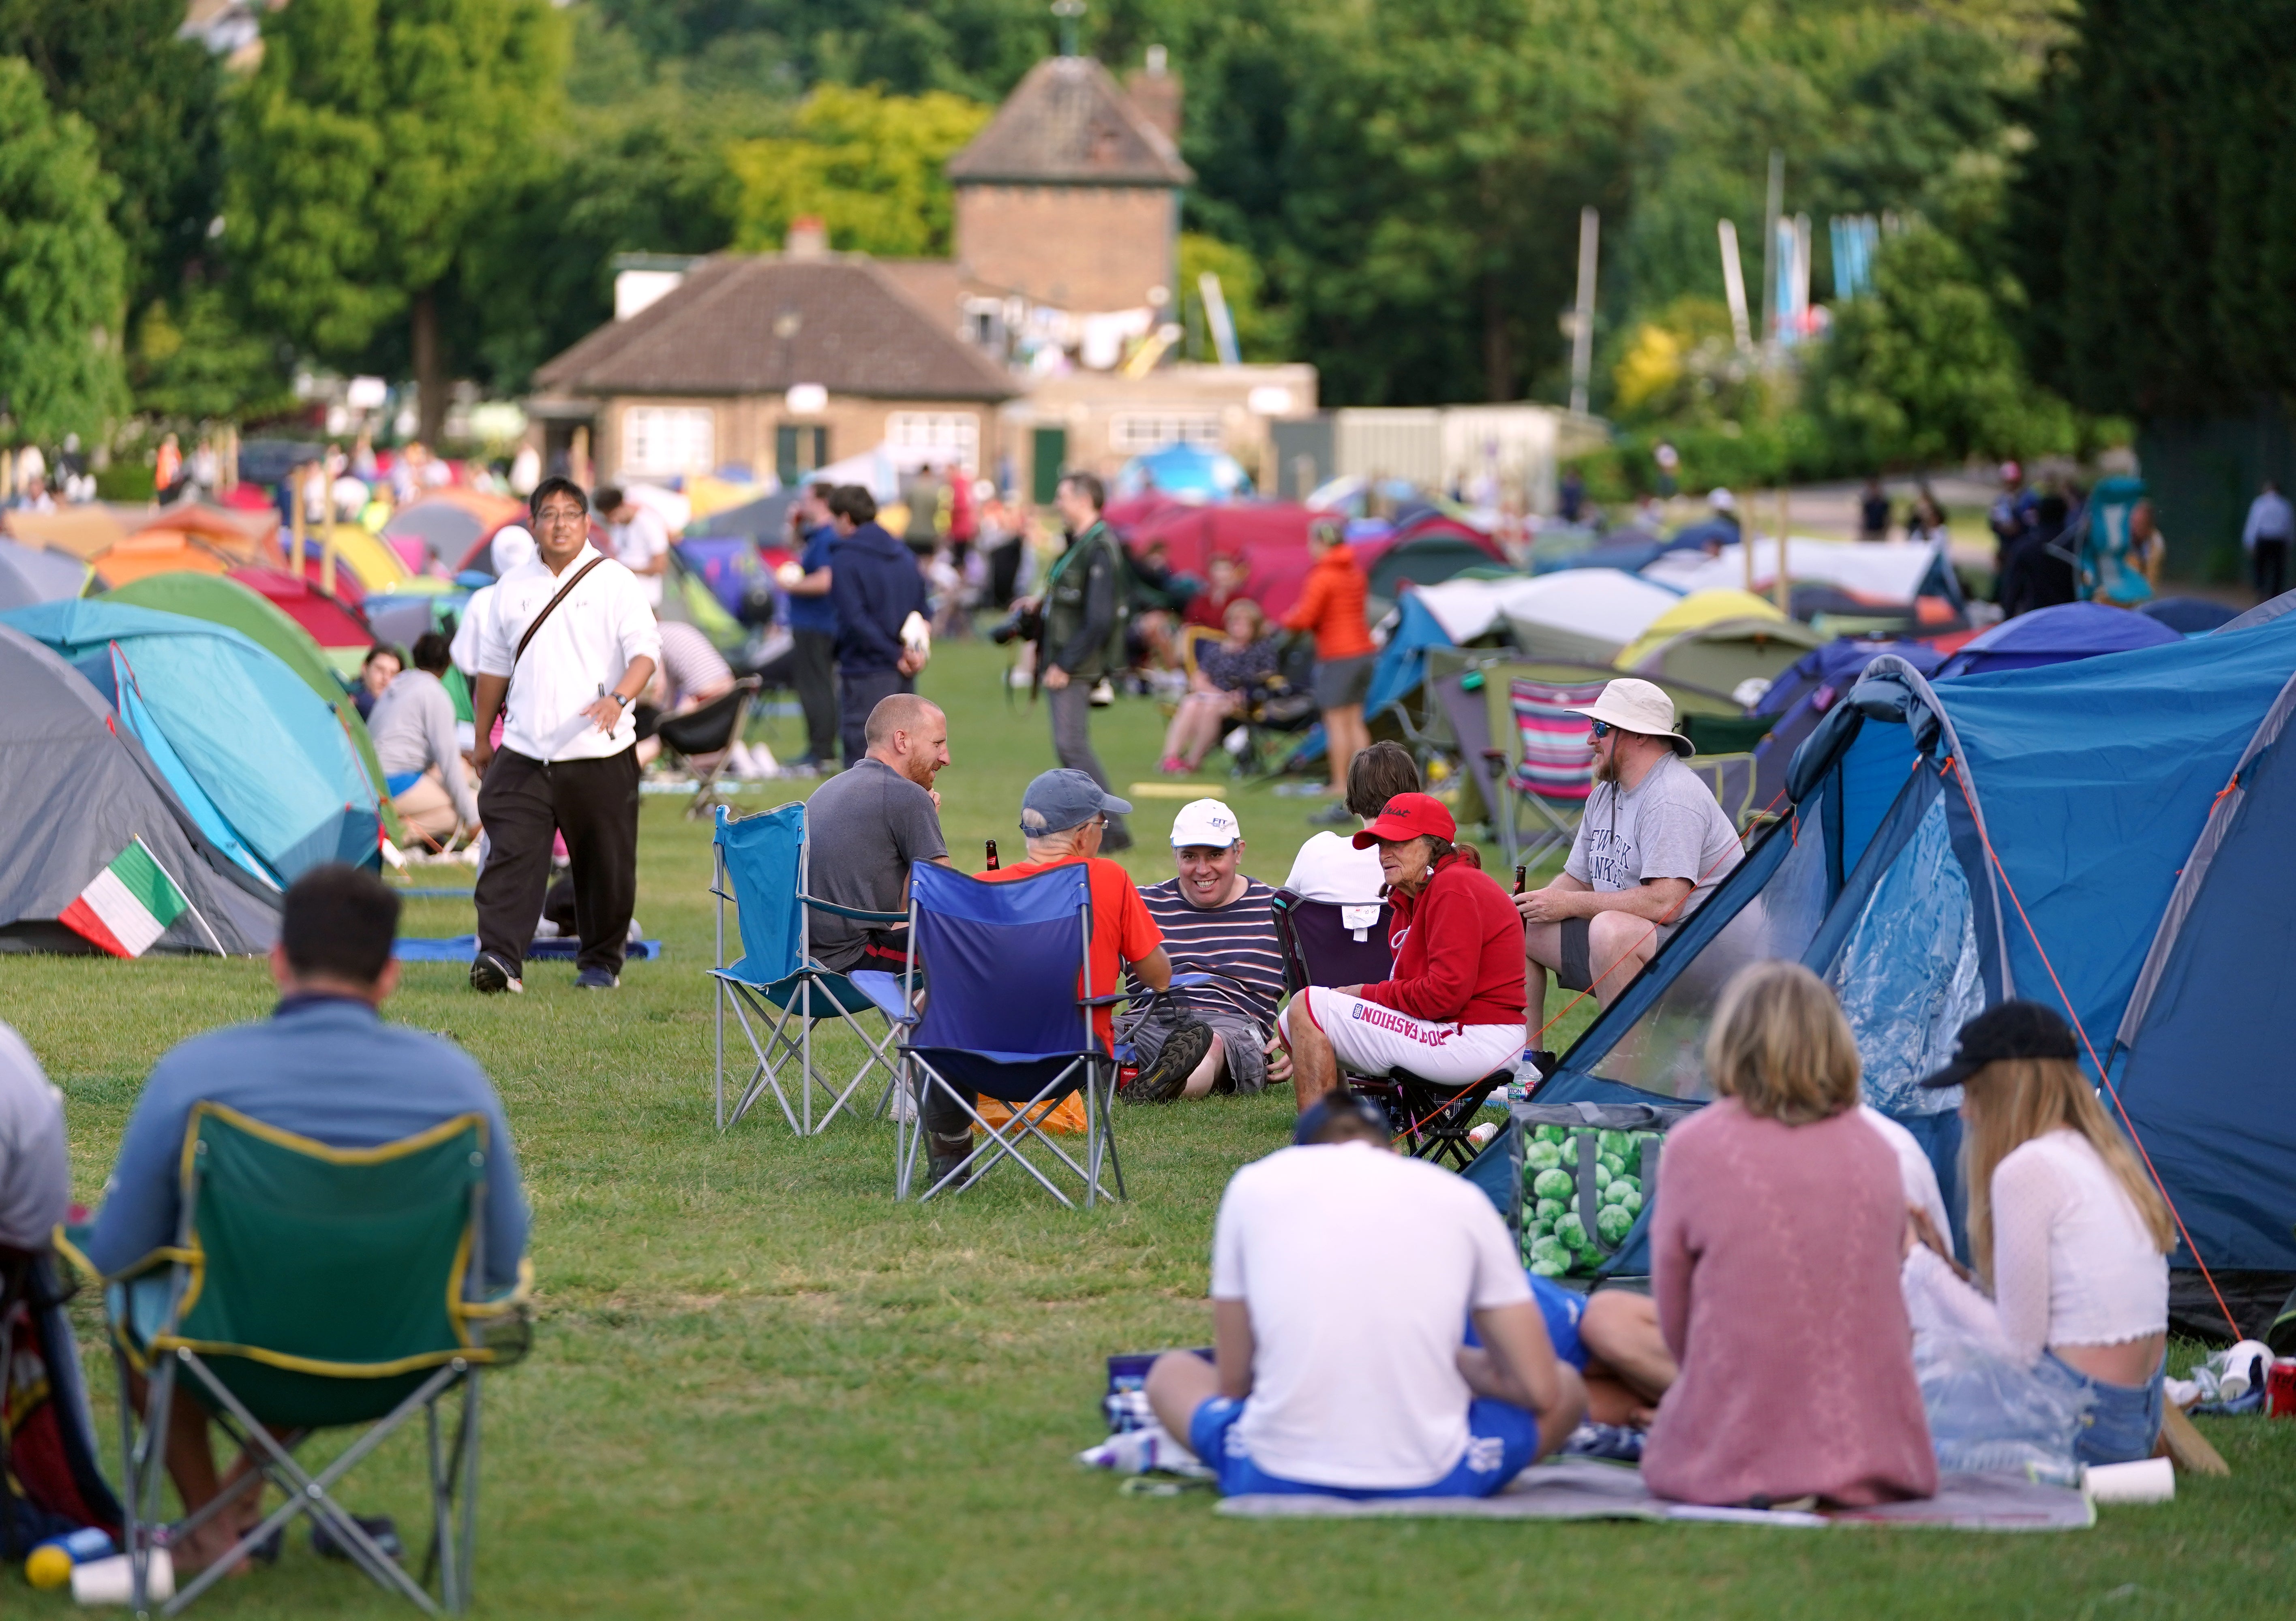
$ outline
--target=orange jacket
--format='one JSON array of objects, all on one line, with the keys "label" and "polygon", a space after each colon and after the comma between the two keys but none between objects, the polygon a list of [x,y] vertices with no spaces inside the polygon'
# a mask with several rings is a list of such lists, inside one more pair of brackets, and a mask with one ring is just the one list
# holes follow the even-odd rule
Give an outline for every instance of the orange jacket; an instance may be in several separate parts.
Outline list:
[{"label": "orange jacket", "polygon": [[1366,624],[1367,576],[1356,561],[1350,546],[1341,543],[1329,547],[1308,574],[1300,600],[1282,621],[1287,629],[1313,631],[1317,660],[1328,662],[1371,654],[1376,650]]}]

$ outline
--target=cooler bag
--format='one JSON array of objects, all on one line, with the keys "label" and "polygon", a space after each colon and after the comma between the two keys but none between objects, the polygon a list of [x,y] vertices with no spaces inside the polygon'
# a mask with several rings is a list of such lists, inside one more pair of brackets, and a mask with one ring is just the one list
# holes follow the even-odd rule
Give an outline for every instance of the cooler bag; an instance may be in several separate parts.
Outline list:
[{"label": "cooler bag", "polygon": [[1699,1107],[1634,1104],[1526,1104],[1514,1105],[1508,1134],[1512,1222],[1525,1269],[1546,1277],[1589,1279],[1645,1274],[1649,1272],[1647,1232],[1664,1133]]}]

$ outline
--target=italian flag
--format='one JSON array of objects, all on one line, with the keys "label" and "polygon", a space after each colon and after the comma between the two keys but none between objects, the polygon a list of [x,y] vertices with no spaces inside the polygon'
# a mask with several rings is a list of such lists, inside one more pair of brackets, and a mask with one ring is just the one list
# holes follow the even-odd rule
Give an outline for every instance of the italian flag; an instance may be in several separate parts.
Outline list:
[{"label": "italian flag", "polygon": [[190,903],[138,837],[85,888],[73,904],[60,915],[59,921],[106,952],[120,957],[141,957],[189,906]]}]

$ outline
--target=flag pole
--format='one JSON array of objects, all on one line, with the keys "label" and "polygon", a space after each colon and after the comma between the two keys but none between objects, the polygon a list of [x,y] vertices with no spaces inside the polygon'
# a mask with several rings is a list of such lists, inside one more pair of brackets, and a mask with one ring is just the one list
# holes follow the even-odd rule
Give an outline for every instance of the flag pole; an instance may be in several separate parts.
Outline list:
[{"label": "flag pole", "polygon": [[143,849],[154,864],[184,897],[186,908],[206,935],[217,955],[227,958],[230,954],[221,946],[218,938],[192,899],[187,888],[175,878],[144,840],[138,834],[134,836],[134,842]]}]

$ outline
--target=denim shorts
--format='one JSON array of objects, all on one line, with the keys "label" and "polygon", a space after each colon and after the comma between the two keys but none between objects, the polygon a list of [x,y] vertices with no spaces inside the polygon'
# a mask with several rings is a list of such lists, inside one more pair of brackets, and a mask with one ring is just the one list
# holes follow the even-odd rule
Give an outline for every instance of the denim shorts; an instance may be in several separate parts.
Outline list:
[{"label": "denim shorts", "polygon": [[2143,1387],[2129,1387],[2096,1380],[2048,1353],[2047,1357],[2092,1396],[2091,1405],[2080,1419],[2075,1443],[2075,1460],[2084,1465],[2099,1465],[2139,1461],[2152,1457],[2161,1430],[2163,1419],[2163,1367]]},{"label": "denim shorts", "polygon": [[1298,1482],[1261,1470],[1245,1450],[1234,1428],[1243,1412],[1243,1401],[1215,1396],[1200,1404],[1190,1420],[1188,1443],[1199,1460],[1216,1471],[1218,1488],[1223,1496],[1273,1494],[1334,1496],[1354,1500],[1428,1497],[1480,1497],[1492,1495],[1536,1459],[1538,1446],[1538,1421],[1533,1414],[1510,1404],[1485,1398],[1473,1398],[1469,1412],[1470,1441],[1458,1463],[1439,1481],[1415,1487],[1356,1488]]}]

